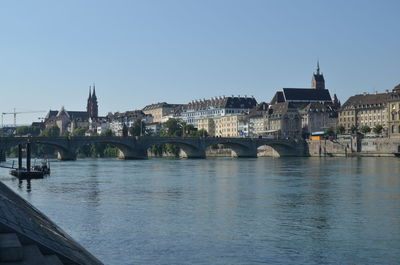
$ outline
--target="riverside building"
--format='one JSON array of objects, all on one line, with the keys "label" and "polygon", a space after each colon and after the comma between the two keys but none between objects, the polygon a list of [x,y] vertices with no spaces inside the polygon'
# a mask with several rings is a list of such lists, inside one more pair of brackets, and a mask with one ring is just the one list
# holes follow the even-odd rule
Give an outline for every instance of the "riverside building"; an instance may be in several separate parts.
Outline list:
[{"label": "riverside building", "polygon": [[388,126],[389,136],[392,137],[400,137],[400,84],[393,89],[393,91],[388,100]]},{"label": "riverside building", "polygon": [[343,104],[339,112],[339,116],[338,123],[345,128],[346,132],[350,133],[353,126],[359,129],[364,126],[372,128],[378,125],[382,125],[384,134],[387,134],[388,130],[388,116],[387,103],[392,94],[388,92],[383,93],[379,93],[371,94],[365,93],[352,96]]},{"label": "riverside building", "polygon": [[316,73],[315,71],[312,77],[311,88],[284,88],[276,93],[271,101],[268,119],[267,133],[287,137],[296,137],[301,135],[306,136],[317,131],[322,131],[330,127],[335,128],[337,119],[337,112],[340,107],[340,102],[335,93],[332,100],[329,90],[325,88],[325,79],[320,69],[318,61]]},{"label": "riverside building", "polygon": [[[174,117],[175,113],[180,110],[183,106],[183,104],[171,104],[164,102],[160,102],[162,103],[151,104],[146,106],[142,109],[143,113],[148,114],[153,116],[153,122],[156,123],[163,123],[171,117]],[[165,117],[169,117],[166,120]]]},{"label": "riverside building", "polygon": [[246,97],[248,96],[240,97],[241,96],[236,97],[234,96],[228,97],[222,96],[224,97],[216,97],[209,99],[195,100],[183,106],[183,108],[179,118],[188,124],[192,124],[194,127],[198,128],[198,121],[204,119],[211,118],[215,118],[222,117],[228,115],[243,115],[248,113],[252,109],[256,106],[257,102],[254,97]]},{"label": "riverside building", "polygon": [[210,137],[244,137],[249,135],[248,124],[248,117],[245,115],[228,115],[221,117],[207,118],[198,120],[198,130],[202,129],[206,130]]},{"label": "riverside building", "polygon": [[58,111],[54,110],[50,110],[47,114],[44,121],[45,127],[56,126],[60,129],[60,134],[71,133],[77,128],[89,128],[91,124],[93,124],[104,118],[98,116],[98,103],[95,89],[95,85],[89,87],[89,96],[87,102],[86,111],[68,111],[63,107]]}]

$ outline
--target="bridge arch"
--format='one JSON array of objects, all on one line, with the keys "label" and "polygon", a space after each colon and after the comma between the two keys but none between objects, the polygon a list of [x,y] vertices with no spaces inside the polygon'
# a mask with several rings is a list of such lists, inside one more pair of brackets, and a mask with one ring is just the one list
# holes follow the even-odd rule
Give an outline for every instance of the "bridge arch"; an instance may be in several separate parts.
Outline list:
[{"label": "bridge arch", "polygon": [[96,144],[104,144],[111,145],[117,148],[119,151],[118,157],[125,160],[132,159],[143,159],[147,158],[147,153],[142,151],[141,149],[136,148],[125,139],[127,138],[104,137],[91,137],[90,139],[86,137],[82,137],[73,140],[73,149],[77,156],[79,150],[85,146]]},{"label": "bridge arch", "polygon": [[258,152],[261,151],[260,148],[265,146],[267,147],[264,151],[265,151],[267,155],[266,156],[278,157],[297,156],[301,153],[302,150],[299,150],[299,145],[293,141],[272,140],[270,141],[261,141],[257,143],[257,148]]},{"label": "bridge arch", "polygon": [[157,145],[166,144],[171,144],[175,145],[179,147],[181,152],[180,152],[179,156],[183,158],[205,158],[205,148],[204,148],[198,143],[192,139],[184,138],[166,138],[160,137],[158,138],[150,141],[146,141],[145,145],[144,143],[144,148],[146,151],[153,146]]},{"label": "bridge arch", "polygon": [[211,141],[207,142],[206,147],[208,147],[217,144],[221,144],[227,147],[232,150],[232,157],[257,157],[257,150],[253,143],[249,141],[245,141],[241,142],[241,141],[236,139],[222,138],[216,138]]}]

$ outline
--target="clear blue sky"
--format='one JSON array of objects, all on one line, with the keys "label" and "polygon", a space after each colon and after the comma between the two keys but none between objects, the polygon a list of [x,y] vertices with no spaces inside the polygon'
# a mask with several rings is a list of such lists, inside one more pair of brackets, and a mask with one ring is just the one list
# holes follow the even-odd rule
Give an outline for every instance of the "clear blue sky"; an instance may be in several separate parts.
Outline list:
[{"label": "clear blue sky", "polygon": [[[0,2],[0,112],[11,111],[14,107],[21,111],[59,109],[63,106],[68,110],[85,110],[89,84],[95,81],[99,103],[99,111],[101,115],[111,111],[123,111],[141,108],[147,104],[165,101],[172,103],[186,103],[193,99],[207,98],[222,95],[254,95],[258,101],[270,101],[276,90],[285,87],[310,87],[312,73],[318,58],[329,89],[343,102],[353,94],[391,89],[400,82],[400,1],[334,1],[200,0],[145,0],[141,1],[121,0],[9,1]],[[18,123],[30,122],[45,114],[19,115]],[[5,122],[13,122],[10,115]]]}]

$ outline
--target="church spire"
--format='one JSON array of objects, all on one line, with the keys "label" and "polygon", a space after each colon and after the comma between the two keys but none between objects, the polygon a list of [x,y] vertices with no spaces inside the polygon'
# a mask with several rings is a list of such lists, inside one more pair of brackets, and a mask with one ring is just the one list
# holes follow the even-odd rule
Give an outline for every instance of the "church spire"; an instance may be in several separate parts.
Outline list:
[{"label": "church spire", "polygon": [[91,86],[89,86],[89,95],[88,100],[92,99],[91,98]]},{"label": "church spire", "polygon": [[319,62],[319,58],[317,61],[317,75],[320,75],[320,69]]},{"label": "church spire", "polygon": [[95,87],[95,83],[93,83],[93,92],[92,97],[94,98],[98,98],[96,96]]}]

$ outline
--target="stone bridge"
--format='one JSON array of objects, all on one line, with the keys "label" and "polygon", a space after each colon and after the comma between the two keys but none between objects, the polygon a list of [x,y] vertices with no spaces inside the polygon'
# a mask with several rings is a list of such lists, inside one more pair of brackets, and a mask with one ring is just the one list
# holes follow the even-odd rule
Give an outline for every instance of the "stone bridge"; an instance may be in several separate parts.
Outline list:
[{"label": "stone bridge", "polygon": [[201,137],[197,138],[193,137],[154,137],[150,136],[136,137],[113,137],[94,136],[92,137],[0,137],[0,152],[15,145],[28,143],[28,141],[34,144],[41,144],[51,146],[57,150],[59,160],[76,160],[78,150],[85,145],[98,143],[110,144],[120,149],[120,159],[146,159],[148,149],[155,145],[170,143],[179,146],[182,151],[182,157],[191,158],[205,158],[207,147],[218,144],[222,144],[231,149],[234,157],[257,157],[257,148],[264,145],[270,146],[281,156],[305,156],[305,142],[300,140],[284,139],[248,138],[223,138]]}]

